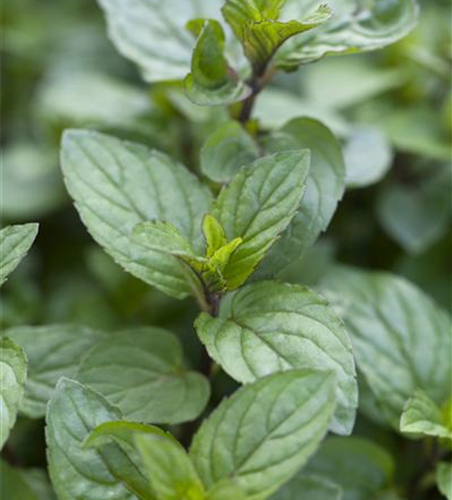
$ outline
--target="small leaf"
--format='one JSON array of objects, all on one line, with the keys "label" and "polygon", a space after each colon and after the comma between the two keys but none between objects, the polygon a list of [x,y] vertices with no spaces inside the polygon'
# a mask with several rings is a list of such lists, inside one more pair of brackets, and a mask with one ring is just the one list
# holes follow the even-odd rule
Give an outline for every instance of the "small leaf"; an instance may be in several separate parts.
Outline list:
[{"label": "small leaf", "polygon": [[73,377],[82,358],[91,347],[108,335],[106,333],[85,327],[72,325],[47,325],[45,326],[27,326],[17,327],[6,330],[5,334],[23,348],[28,360],[28,376],[25,385],[25,394],[20,406],[20,411],[30,418],[39,418],[45,416],[47,404],[59,379],[64,376]]},{"label": "small leaf", "polygon": [[323,279],[320,287],[325,296],[333,303],[338,313],[344,318],[353,346],[357,365],[363,374],[381,411],[381,416],[397,430],[405,403],[418,388],[422,390],[435,402],[441,406],[450,396],[451,390],[450,372],[451,368],[450,352],[452,348],[450,331],[451,317],[414,285],[404,279],[387,273],[367,272],[349,267],[338,267],[331,269]]},{"label": "small leaf", "polygon": [[230,318],[214,318],[204,312],[199,316],[195,325],[199,336],[213,359],[221,365],[223,369],[235,379],[243,383],[247,383],[274,372],[296,368],[317,369],[327,369],[335,372],[337,379],[337,410],[331,427],[335,432],[347,434],[352,431],[357,404],[357,387],[353,357],[350,342],[341,321],[328,306],[325,300],[305,287],[274,282],[260,282],[241,289],[232,300]]},{"label": "small leaf", "polygon": [[126,419],[141,422],[164,423],[174,424],[192,420],[198,417],[205,407],[210,394],[210,388],[207,379],[199,373],[190,371],[184,367],[182,348],[177,338],[169,332],[162,329],[149,327],[126,330],[115,335],[96,345],[81,362],[77,376],[78,380],[102,394],[113,404],[118,406]]},{"label": "small leaf", "polygon": [[277,135],[269,138],[265,145],[268,151],[296,148],[308,148],[311,153],[311,165],[306,184],[306,192],[301,202],[299,210],[294,217],[286,230],[272,248],[259,269],[260,276],[279,275],[297,259],[302,258],[305,253],[315,242],[319,236],[328,226],[343,195],[345,184],[345,167],[340,143],[330,130],[317,120],[306,118],[299,118],[291,121],[282,128],[282,135]]},{"label": "small leaf", "polygon": [[427,435],[441,438],[452,439],[452,428],[448,428],[444,420],[440,409],[423,390],[417,390],[412,397],[408,399],[404,407],[400,422],[400,432],[421,437]]},{"label": "small leaf", "polygon": [[259,156],[259,150],[257,144],[240,123],[234,121],[230,121],[223,124],[212,133],[207,139],[201,149],[200,166],[202,172],[213,181],[224,183],[229,182],[238,172],[241,167],[249,164]]},{"label": "small leaf", "polygon": [[23,350],[11,340],[6,337],[0,337],[0,450],[2,449],[9,436],[10,431],[13,427],[16,421],[17,414],[24,392],[24,386],[27,375],[27,361]]},{"label": "small leaf", "polygon": [[224,54],[225,36],[221,26],[216,20],[205,20],[201,30],[193,54],[191,64],[191,73],[185,78],[185,89],[189,98],[198,105],[224,105],[243,100],[250,95],[251,89],[243,82],[239,80],[238,76],[234,76],[228,65],[228,62]]},{"label": "small leaf", "polygon": [[342,489],[335,483],[320,476],[304,473],[297,475],[286,484],[275,494],[269,500],[342,500]]},{"label": "small leaf", "polygon": [[131,493],[123,484],[117,470],[124,462],[123,452],[117,447],[110,447],[107,453],[101,453],[95,450],[83,448],[83,444],[90,432],[103,422],[121,419],[120,411],[111,405],[100,395],[88,388],[74,381],[63,378],[59,382],[47,408],[46,431],[46,437],[48,452],[49,472],[56,493],[61,500],[137,500],[136,496]]},{"label": "small leaf", "polygon": [[452,463],[446,462],[439,462],[436,469],[436,481],[439,490],[448,500],[452,500]]},{"label": "small leaf", "polygon": [[146,248],[132,241],[130,235],[134,227],[140,222],[158,220],[167,222],[175,226],[197,251],[202,247],[202,236],[199,222],[209,210],[211,203],[211,195],[207,188],[202,186],[195,176],[165,155],[138,144],[122,141],[110,136],[89,131],[65,131],[62,147],[62,166],[67,187],[86,226],[97,242],[122,266],[132,274],[172,296],[182,298],[190,294],[192,290],[187,280],[185,267],[176,257]]},{"label": "small leaf", "polygon": [[208,489],[223,479],[234,479],[236,483],[244,492],[248,500],[263,500],[275,491],[306,463],[307,459],[313,454],[326,432],[334,409],[334,377],[331,373],[293,370],[288,372],[274,374],[241,388],[229,399],[224,400],[203,424],[195,436],[190,452],[192,458],[203,482]]},{"label": "small leaf", "polygon": [[8,276],[18,265],[25,256],[33,243],[38,231],[38,224],[29,224],[8,226],[0,230],[0,286],[4,284]]},{"label": "small leaf", "polygon": [[157,500],[204,500],[205,496],[204,488],[191,460],[184,448],[178,442],[156,435],[137,435],[135,441],[143,463],[156,494]]},{"label": "small leaf", "polygon": [[206,242],[206,257],[211,258],[220,248],[224,247],[227,243],[226,236],[222,227],[216,219],[212,215],[208,214],[203,218],[203,232]]},{"label": "small leaf", "polygon": [[267,156],[257,160],[247,168],[240,171],[229,185],[222,190],[211,214],[220,222],[229,240],[241,237],[242,243],[232,255],[223,274],[231,289],[241,286],[253,271],[282,231],[286,228],[295,214],[304,191],[306,177],[308,173],[310,156],[308,150],[293,150]]}]

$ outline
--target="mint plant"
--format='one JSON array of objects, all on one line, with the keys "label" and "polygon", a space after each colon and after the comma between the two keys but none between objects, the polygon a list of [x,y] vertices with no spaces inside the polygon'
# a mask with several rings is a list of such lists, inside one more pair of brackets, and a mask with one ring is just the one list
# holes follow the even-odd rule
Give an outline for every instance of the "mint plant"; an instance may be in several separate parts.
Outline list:
[{"label": "mint plant", "polygon": [[[119,53],[136,65],[149,89],[149,97],[104,79],[83,82],[111,111],[72,111],[54,100],[57,118],[73,113],[72,120],[61,134],[60,162],[65,188],[86,230],[98,246],[87,257],[116,311],[109,329],[82,321],[36,321],[8,324],[0,336],[1,494],[10,500],[398,500],[452,499],[451,314],[414,284],[396,274],[334,263],[322,266],[322,235],[328,228],[346,191],[375,184],[390,169],[391,150],[381,132],[360,127],[343,135],[309,113],[292,116],[281,126],[268,126],[259,109],[274,82],[323,63],[329,56],[372,52],[404,39],[417,24],[419,10],[415,0],[331,0],[328,4],[310,0],[99,0],[110,38]],[[36,238],[37,224],[11,224],[0,231],[0,285],[19,264]],[[28,474],[14,454],[22,427],[45,420],[46,473]],[[423,449],[427,459],[401,465],[390,454],[398,449]],[[137,321],[132,312],[141,300],[157,321]],[[295,275],[305,266],[314,268],[315,279],[306,281]],[[77,271],[69,274],[68,289],[77,281]]]}]

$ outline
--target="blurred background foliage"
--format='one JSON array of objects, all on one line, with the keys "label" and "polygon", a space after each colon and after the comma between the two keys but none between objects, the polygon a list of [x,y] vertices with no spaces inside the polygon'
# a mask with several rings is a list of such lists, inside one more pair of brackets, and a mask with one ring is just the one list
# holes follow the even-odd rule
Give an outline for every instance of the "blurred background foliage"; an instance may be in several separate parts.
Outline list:
[{"label": "blurred background foliage", "polygon": [[[199,352],[191,326],[197,309],[189,299],[181,303],[159,293],[122,271],[89,237],[65,191],[58,163],[60,132],[69,127],[93,128],[142,142],[177,157],[193,170],[199,169],[199,148],[217,124],[226,118],[226,110],[201,108],[190,103],[177,85],[155,85],[150,87],[143,83],[135,67],[117,54],[107,37],[103,15],[93,0],[16,0],[5,2],[1,10],[1,51],[2,73],[1,96],[1,225],[37,220],[41,225],[36,245],[2,291],[0,323],[1,328],[25,324],[78,323],[111,330],[132,325],[153,324],[167,326],[180,335],[194,363]],[[377,53],[325,59],[291,74],[281,75],[258,98],[254,115],[263,128],[278,127],[296,116],[310,116],[324,121],[343,141],[349,187],[328,231],[304,259],[286,274],[291,281],[314,284],[335,260],[369,268],[389,270],[410,278],[448,310],[452,309],[451,270],[452,240],[451,163],[452,109],[451,0],[423,0],[419,27],[401,42]],[[42,422],[20,420],[11,439],[20,465],[40,465],[45,461]],[[370,435],[389,450],[405,457],[399,475],[410,465],[413,444],[401,445],[400,438],[360,417],[356,433]],[[233,382],[219,373],[214,388],[219,398],[234,387]]]}]

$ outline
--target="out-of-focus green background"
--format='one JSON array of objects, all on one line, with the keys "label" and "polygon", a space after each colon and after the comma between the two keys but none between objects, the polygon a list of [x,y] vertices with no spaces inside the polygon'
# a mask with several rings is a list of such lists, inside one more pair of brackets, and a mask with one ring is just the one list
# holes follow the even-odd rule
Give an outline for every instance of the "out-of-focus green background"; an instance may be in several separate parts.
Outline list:
[{"label": "out-of-focus green background", "polygon": [[[0,327],[74,322],[112,330],[131,325],[154,324],[169,326],[183,338],[186,349],[196,358],[197,352],[191,325],[197,310],[190,300],[180,303],[159,293],[122,271],[89,237],[64,189],[57,159],[61,132],[68,127],[94,128],[143,142],[177,157],[194,170],[198,167],[200,145],[217,122],[224,118],[224,110],[199,108],[189,103],[178,86],[146,86],[134,66],[118,55],[108,38],[102,13],[94,0],[6,0],[1,10],[1,225],[31,221],[40,221],[40,232],[31,252],[2,290]],[[408,37],[392,47],[373,54],[328,58],[289,75],[281,75],[258,99],[255,114],[263,127],[276,127],[297,116],[309,115],[323,120],[342,139],[350,168],[349,188],[328,230],[303,263],[290,270],[290,280],[313,284],[335,259],[363,267],[391,270],[412,280],[450,311],[451,307],[451,156],[452,111],[451,0],[423,0],[419,27]],[[42,423],[21,420],[14,432],[18,446],[24,447],[25,466],[43,463]]]}]

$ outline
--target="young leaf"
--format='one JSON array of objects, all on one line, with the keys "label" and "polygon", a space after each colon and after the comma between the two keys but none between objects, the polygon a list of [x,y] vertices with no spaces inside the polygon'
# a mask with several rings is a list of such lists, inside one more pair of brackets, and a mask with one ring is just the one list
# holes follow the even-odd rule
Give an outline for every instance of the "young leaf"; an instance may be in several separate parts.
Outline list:
[{"label": "young leaf", "polygon": [[[340,486],[333,482],[317,475],[303,473],[296,476],[286,484],[275,494],[269,500],[342,500],[342,490]],[[300,498],[300,492],[302,496]]]},{"label": "young leaf", "polygon": [[124,56],[130,59],[140,66],[145,80],[149,82],[177,80],[183,80],[189,71],[190,67],[190,62],[195,41],[185,26],[187,22],[193,19],[219,19],[222,0],[212,0],[200,2],[196,0],[185,0],[181,2],[177,0],[145,0],[138,2],[131,0],[98,0],[105,13],[108,24],[110,37],[117,48]]},{"label": "young leaf", "polygon": [[234,121],[230,121],[223,124],[212,133],[207,139],[201,149],[200,156],[200,166],[202,173],[215,182],[224,183],[229,182],[237,174],[241,167],[249,164],[253,161],[258,158],[259,154],[258,146],[251,136],[246,132],[242,125]]},{"label": "young leaf", "polygon": [[318,451],[311,459],[306,469],[306,473],[318,475],[337,484],[343,489],[344,499],[367,500],[375,498],[377,493],[390,485],[393,479],[395,468],[394,460],[386,450],[373,442],[359,437],[332,437],[326,439]]},{"label": "young leaf", "polygon": [[260,282],[241,289],[233,298],[230,317],[226,318],[214,318],[203,312],[196,321],[196,326],[200,339],[205,345],[211,357],[220,364],[227,373],[240,382],[247,383],[271,373],[295,368],[324,369],[334,371],[337,379],[337,403],[336,412],[331,426],[334,431],[343,434],[349,434],[353,427],[357,403],[357,387],[354,362],[349,339],[341,321],[323,298],[304,287],[274,282]]},{"label": "young leaf", "polygon": [[[198,105],[227,105],[244,99],[250,95],[252,89],[243,82],[239,80],[237,76],[233,76],[232,70],[228,67],[228,62],[224,54],[225,36],[221,26],[216,20],[204,20],[201,28],[193,54],[191,64],[191,73],[185,78],[185,89],[189,98]],[[188,24],[189,28],[194,25],[197,29],[199,21],[195,20]]]},{"label": "young leaf", "polygon": [[217,220],[211,215],[207,214],[203,220],[203,232],[206,242],[206,257],[210,258],[214,256],[216,252],[226,245],[227,245],[227,239],[224,230]]},{"label": "young leaf", "polygon": [[120,140],[110,136],[89,131],[73,130],[64,134],[62,148],[62,166],[67,187],[86,226],[96,241],[120,264],[128,271],[144,281],[177,298],[186,297],[190,292],[190,285],[187,280],[185,267],[176,257],[157,251],[152,251],[132,241],[130,233],[138,223],[148,220],[163,220],[175,226],[197,251],[202,247],[202,238],[199,222],[211,206],[211,193],[190,173],[182,166],[163,154],[140,145]]},{"label": "young leaf", "polygon": [[335,402],[334,392],[335,388],[333,373],[294,370],[268,376],[252,384],[242,387],[229,399],[224,400],[208,419],[204,421],[194,439],[190,453],[199,474],[205,485],[209,487],[224,479],[235,479],[236,483],[244,492],[248,500],[263,500],[275,491],[306,463],[307,459],[313,454],[326,432],[334,410]]},{"label": "young leaf", "polygon": [[330,270],[321,283],[321,288],[326,296],[333,302],[344,319],[351,338],[358,367],[362,372],[387,422],[398,430],[401,415],[406,401],[417,389],[421,389],[435,402],[441,406],[450,396],[451,388],[450,372],[451,368],[450,352],[452,348],[450,331],[451,317],[413,285],[402,278],[385,273],[367,272],[345,267],[338,267]]},{"label": "young leaf", "polygon": [[49,473],[55,490],[60,500],[135,500],[139,500],[124,485],[116,473],[115,464],[121,465],[124,461],[120,448],[110,447],[107,453],[101,453],[95,450],[83,448],[83,444],[90,432],[103,422],[121,419],[120,411],[111,405],[100,395],[88,388],[74,381],[63,378],[59,382],[47,408],[46,431],[46,438],[48,450]]},{"label": "young leaf", "polygon": [[228,0],[222,10],[224,16],[243,46],[245,54],[253,66],[256,75],[262,75],[273,56],[281,46],[290,38],[296,35],[312,29],[327,21],[333,13],[327,5],[320,5],[316,11],[300,21],[293,20],[288,22],[277,22],[280,12],[280,8],[285,2],[279,0],[276,4],[272,2],[255,2],[251,0]]},{"label": "young leaf", "polygon": [[2,449],[16,420],[17,414],[24,392],[24,386],[27,375],[27,361],[23,350],[11,340],[6,337],[0,337],[0,450]]},{"label": "young leaf", "polygon": [[400,429],[402,433],[417,435],[421,437],[427,435],[441,438],[452,439],[452,425],[449,429],[440,409],[423,390],[417,390],[414,394],[406,403],[404,407],[400,422]]},{"label": "young leaf", "polygon": [[190,458],[184,448],[178,442],[166,438],[147,434],[149,435],[137,435],[135,441],[143,463],[156,494],[157,500],[204,500],[205,496],[204,487],[198,475]]},{"label": "young leaf", "polygon": [[47,325],[45,326],[25,326],[12,328],[5,331],[6,335],[23,348],[28,360],[28,375],[25,385],[25,393],[20,406],[20,411],[30,418],[39,418],[45,416],[47,404],[59,379],[64,376],[73,377],[82,358],[91,347],[108,335],[105,333],[85,327],[72,325]]},{"label": "young leaf", "polygon": [[447,462],[439,462],[436,469],[436,480],[439,490],[448,500],[452,500],[452,464]]},{"label": "young leaf", "polygon": [[253,271],[282,231],[287,227],[297,210],[304,191],[306,177],[308,173],[310,156],[308,150],[293,150],[267,156],[257,160],[247,168],[240,171],[229,186],[225,187],[220,194],[212,212],[224,229],[228,239],[242,238],[242,243],[232,255],[223,274],[231,289],[241,286]]},{"label": "young leaf", "polygon": [[[397,41],[407,35],[417,25],[418,9],[416,0],[374,1],[363,4],[355,0],[348,2],[334,2],[335,15],[332,20],[313,32],[296,36],[287,42],[277,53],[275,63],[277,67],[289,71],[296,69],[299,65],[315,61],[326,55],[333,54],[364,52],[382,48]],[[301,10],[306,10],[305,6],[301,4]],[[310,1],[309,7],[313,5]]]},{"label": "young leaf", "polygon": [[149,327],[126,330],[115,335],[96,345],[86,356],[81,363],[77,375],[78,380],[102,394],[113,404],[117,405],[126,419],[141,422],[164,423],[175,424],[195,419],[203,410],[208,400],[210,393],[209,383],[205,377],[184,367],[182,348],[177,338],[169,332],[162,329]]},{"label": "young leaf", "polygon": [[18,265],[30,248],[38,232],[38,224],[29,223],[31,224],[8,226],[0,230],[0,286],[4,284],[8,276]]},{"label": "young leaf", "polygon": [[319,121],[308,118],[299,118],[291,121],[282,128],[282,136],[270,137],[265,146],[270,151],[295,148],[308,148],[311,153],[311,164],[306,183],[306,192],[301,202],[300,209],[293,218],[289,226],[272,248],[259,269],[260,275],[280,275],[294,260],[302,257],[327,227],[331,220],[344,191],[345,185],[345,167],[340,144],[332,132]]}]

